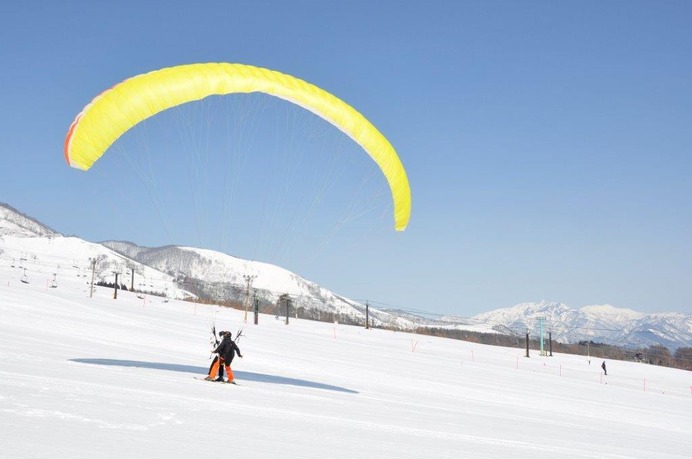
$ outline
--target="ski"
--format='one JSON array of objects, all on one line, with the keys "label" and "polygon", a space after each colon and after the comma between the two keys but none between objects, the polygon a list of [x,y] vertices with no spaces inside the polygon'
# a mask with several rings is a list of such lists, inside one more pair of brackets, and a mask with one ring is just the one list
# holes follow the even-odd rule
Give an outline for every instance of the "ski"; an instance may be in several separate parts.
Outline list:
[{"label": "ski", "polygon": [[209,382],[220,383],[234,385],[239,385],[237,386],[241,385],[234,381],[235,382],[230,383],[226,381],[220,381],[205,379],[207,378],[203,377],[194,376],[194,379]]}]

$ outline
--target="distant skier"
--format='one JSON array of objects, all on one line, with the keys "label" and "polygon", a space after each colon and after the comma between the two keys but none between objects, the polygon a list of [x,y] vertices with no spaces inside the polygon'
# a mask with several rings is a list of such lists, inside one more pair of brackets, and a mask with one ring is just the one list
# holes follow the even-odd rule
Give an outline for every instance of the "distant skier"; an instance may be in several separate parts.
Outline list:
[{"label": "distant skier", "polygon": [[[225,332],[222,340],[218,347],[212,352],[218,354],[218,360],[213,364],[207,379],[212,379],[214,374],[215,375],[220,372],[223,367],[225,368],[229,383],[235,384],[233,373],[230,366],[233,359],[237,353],[239,357],[244,358],[240,350],[235,342],[233,341],[231,332]],[[223,382],[224,380],[222,374],[213,381]]]},{"label": "distant skier", "polygon": [[603,368],[604,374],[605,375],[607,376],[606,363],[604,360],[601,366],[602,370]]}]

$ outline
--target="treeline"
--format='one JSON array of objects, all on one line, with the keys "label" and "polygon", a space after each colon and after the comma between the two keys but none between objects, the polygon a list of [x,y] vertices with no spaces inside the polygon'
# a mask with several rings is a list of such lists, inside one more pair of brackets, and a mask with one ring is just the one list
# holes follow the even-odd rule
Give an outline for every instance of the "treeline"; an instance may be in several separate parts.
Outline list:
[{"label": "treeline", "polygon": [[[152,296],[165,297],[165,293],[152,290],[144,289],[130,288],[124,283],[117,284],[117,289],[125,291],[129,291],[140,294],[144,294]],[[95,285],[112,289],[116,289],[116,284],[112,282],[98,281],[94,283]]]},{"label": "treeline", "polygon": [[[95,284],[95,285],[109,288],[114,289],[116,286],[116,284],[112,282],[98,281]],[[128,287],[125,284],[121,283],[122,284],[118,284],[118,289],[120,290],[129,291]]]},{"label": "treeline", "polygon": [[[549,353],[551,346],[553,352],[589,356],[596,358],[616,360],[635,361],[654,365],[665,366],[692,371],[692,347],[687,347],[678,348],[673,354],[666,346],[658,345],[634,349],[630,349],[612,345],[590,341],[582,341],[578,343],[568,344],[555,341],[549,342],[547,337],[544,341],[544,350]],[[419,334],[442,337],[489,345],[508,347],[526,348],[526,336],[486,333],[463,330],[428,327],[422,327],[415,330]],[[535,351],[540,349],[540,343],[538,339],[529,339],[529,349]]]}]

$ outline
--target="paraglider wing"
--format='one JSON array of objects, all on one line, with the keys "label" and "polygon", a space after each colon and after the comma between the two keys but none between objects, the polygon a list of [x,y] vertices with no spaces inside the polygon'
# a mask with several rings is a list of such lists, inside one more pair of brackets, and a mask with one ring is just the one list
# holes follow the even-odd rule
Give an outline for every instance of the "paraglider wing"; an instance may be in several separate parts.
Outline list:
[{"label": "paraglider wing", "polygon": [[138,123],[166,109],[213,95],[259,92],[275,96],[301,106],[328,121],[353,139],[368,153],[381,169],[390,187],[394,204],[395,230],[404,231],[410,218],[411,202],[409,183],[403,165],[391,144],[366,118],[348,104],[318,87],[289,75],[267,69],[242,64],[220,63],[204,63],[171,67],[132,77],[101,93],[79,113],[70,127],[64,143],[64,157],[70,166],[87,171],[122,134]]}]

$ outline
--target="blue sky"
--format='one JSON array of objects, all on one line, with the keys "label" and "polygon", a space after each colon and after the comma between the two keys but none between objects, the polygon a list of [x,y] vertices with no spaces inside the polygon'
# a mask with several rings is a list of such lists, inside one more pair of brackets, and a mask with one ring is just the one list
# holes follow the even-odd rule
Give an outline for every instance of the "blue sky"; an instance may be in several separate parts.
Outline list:
[{"label": "blue sky", "polygon": [[[169,244],[199,245],[243,257],[279,264],[343,295],[405,308],[466,316],[527,301],[560,301],[574,307],[605,303],[646,312],[692,310],[692,184],[692,110],[692,4],[684,1],[650,2],[455,1],[135,2],[16,2],[4,6],[0,21],[0,107],[2,171],[0,199],[62,232],[91,240],[124,239],[150,246]],[[395,234],[388,213],[390,202],[373,162],[335,131],[286,104],[262,98],[203,102],[140,126],[119,141],[89,173],[68,168],[62,156],[63,139],[75,115],[97,94],[129,76],[169,66],[197,62],[238,62],[279,70],[318,85],[355,107],[376,125],[397,149],[411,181],[414,211],[407,231]],[[217,151],[243,137],[242,152],[198,161],[177,143],[206,136]],[[333,201],[312,211],[316,181],[334,176]],[[282,169],[248,179],[251,166],[266,169],[278,154]],[[284,214],[287,196],[308,200],[300,212]],[[283,180],[282,171],[290,170],[289,192],[272,190],[267,184]],[[247,109],[258,122],[235,123]],[[213,186],[230,180],[240,184],[221,192]],[[234,202],[232,213],[218,210],[228,199]],[[182,137],[174,135],[182,125],[193,124]],[[355,211],[335,212],[340,205],[357,207]],[[185,169],[202,175],[198,183]]]}]

